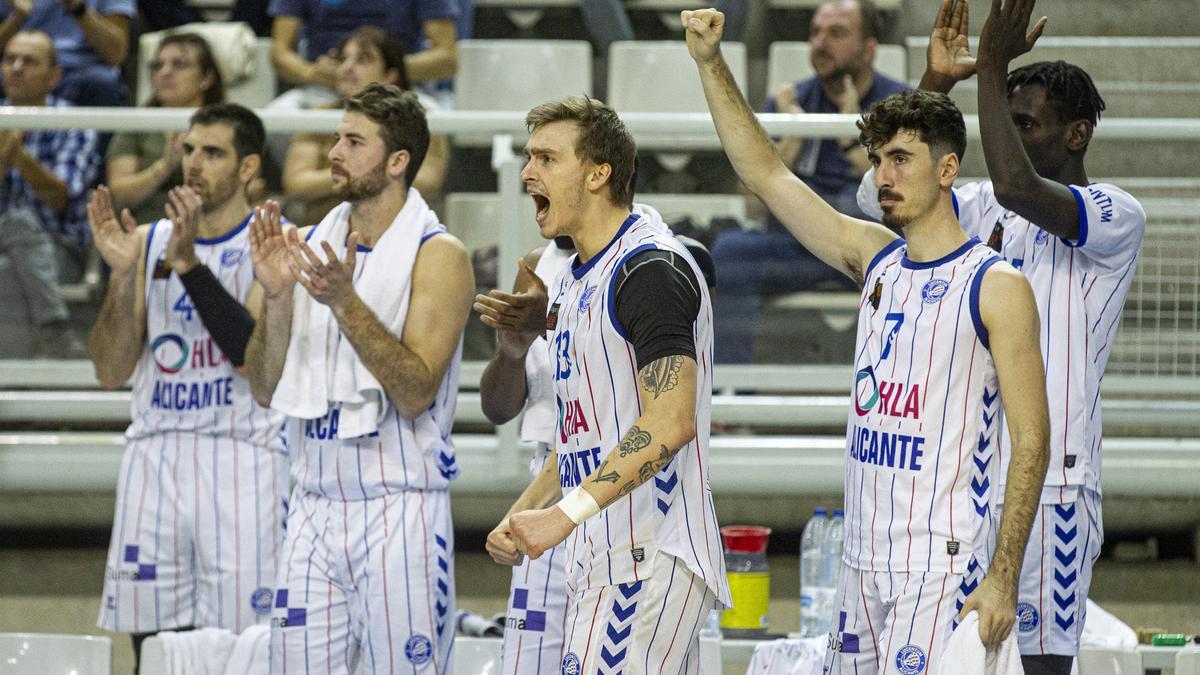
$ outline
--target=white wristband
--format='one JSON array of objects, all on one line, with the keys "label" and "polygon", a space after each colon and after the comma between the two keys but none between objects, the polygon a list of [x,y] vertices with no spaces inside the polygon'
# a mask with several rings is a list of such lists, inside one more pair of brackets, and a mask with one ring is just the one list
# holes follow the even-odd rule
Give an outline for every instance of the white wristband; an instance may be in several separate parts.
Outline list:
[{"label": "white wristband", "polygon": [[576,526],[600,512],[600,508],[595,499],[581,487],[577,487],[560,500],[557,505]]}]

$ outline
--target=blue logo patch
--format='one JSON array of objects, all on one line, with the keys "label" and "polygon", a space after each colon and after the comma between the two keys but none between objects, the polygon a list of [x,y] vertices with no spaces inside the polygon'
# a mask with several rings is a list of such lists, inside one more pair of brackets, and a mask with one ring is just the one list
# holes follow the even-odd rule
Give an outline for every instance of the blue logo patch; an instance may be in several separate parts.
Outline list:
[{"label": "blue logo patch", "polygon": [[256,615],[264,615],[270,612],[272,603],[272,590],[266,587],[259,587],[250,595],[250,604]]},{"label": "blue logo patch", "polygon": [[896,664],[897,668],[902,675],[916,675],[924,670],[926,665],[926,655],[920,647],[912,644],[907,644],[898,651],[896,659]]},{"label": "blue logo patch", "polygon": [[243,259],[244,251],[240,249],[227,249],[222,252],[221,257],[221,267],[234,267]]},{"label": "blue logo patch", "polygon": [[432,658],[432,646],[431,641],[427,637],[417,634],[409,638],[405,645],[405,654],[407,659],[412,663],[416,665],[422,664],[428,661]]},{"label": "blue logo patch", "polygon": [[1018,604],[1016,613],[1018,625],[1018,631],[1022,633],[1026,633],[1036,629],[1039,623],[1040,619],[1039,613],[1035,607],[1029,603],[1022,602]]},{"label": "blue logo patch", "polygon": [[1035,237],[1035,242],[1037,245],[1041,245],[1045,244],[1048,239],[1048,232],[1045,230],[1039,230]]},{"label": "blue logo patch", "polygon": [[591,302],[597,290],[596,285],[585,289],[580,298],[578,308],[579,314],[584,314],[590,307]]},{"label": "blue logo patch", "polygon": [[561,675],[579,675],[581,672],[581,663],[579,658],[574,652],[568,652],[564,657],[562,661],[561,670]]},{"label": "blue logo patch", "polygon": [[932,279],[924,285],[921,292],[923,301],[930,304],[938,302],[944,296],[948,289],[949,285],[948,281],[941,279]]}]

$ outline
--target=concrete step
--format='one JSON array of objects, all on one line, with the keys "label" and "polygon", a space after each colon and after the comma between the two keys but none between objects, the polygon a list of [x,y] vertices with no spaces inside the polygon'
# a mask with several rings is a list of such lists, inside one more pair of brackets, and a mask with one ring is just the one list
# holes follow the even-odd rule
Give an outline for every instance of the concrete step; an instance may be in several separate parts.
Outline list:
[{"label": "concrete step", "polygon": [[[1200,82],[1153,82],[1097,81],[1096,86],[1107,107],[1101,117],[1121,118],[1132,117],[1194,118],[1200,108]],[[949,94],[964,114],[978,114],[978,91],[976,81],[972,79],[958,84]],[[914,79],[911,84],[916,85],[919,79]]]},{"label": "concrete step", "polygon": [[[1095,81],[1152,82],[1196,82],[1196,70],[1200,65],[1200,38],[1185,37],[1043,37],[1032,51],[1013,61],[1013,68],[1037,61],[1062,60],[1083,67]],[[909,79],[918,80],[924,70],[928,36],[907,37]],[[971,39],[972,51],[976,50],[977,40]]]},{"label": "concrete step", "polygon": [[[1200,153],[1200,139],[1189,141],[1167,140],[1115,140],[1095,139],[1089,147],[1087,158],[1088,176],[1095,181],[1107,181],[1109,176],[1134,176],[1176,178],[1194,178],[1196,174],[1195,159]],[[987,175],[981,143],[977,141],[969,141],[962,169],[962,175]]]},{"label": "concrete step", "polygon": [[[1038,0],[1034,16],[1048,16],[1047,37],[1066,35],[1105,36],[1189,36],[1200,35],[1200,15],[1197,11],[1196,0],[1157,0],[1147,3],[1139,0],[1113,0],[1080,2],[1080,0]],[[904,0],[902,11],[895,13],[896,35],[929,35],[939,4],[926,0]],[[975,0],[972,4],[970,34],[977,35],[987,16],[990,3]]]}]

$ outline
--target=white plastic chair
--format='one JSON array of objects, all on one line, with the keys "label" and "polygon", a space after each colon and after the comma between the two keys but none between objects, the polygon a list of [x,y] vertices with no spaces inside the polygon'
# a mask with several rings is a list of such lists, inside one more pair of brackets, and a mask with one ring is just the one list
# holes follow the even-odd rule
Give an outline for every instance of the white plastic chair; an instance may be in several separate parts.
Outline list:
[{"label": "white plastic chair", "polygon": [[1176,654],[1175,667],[1175,675],[1200,675],[1200,649],[1192,647],[1183,649]]},{"label": "white plastic chair", "polygon": [[[771,97],[776,89],[784,84],[806,79],[814,75],[810,60],[810,46],[808,42],[796,41],[777,41],[770,45],[768,59],[767,98]],[[891,44],[880,44],[877,48],[874,66],[876,70],[889,77],[904,82],[908,80],[907,71],[907,50],[904,46]]]},{"label": "white plastic chair", "polygon": [[459,675],[495,675],[500,672],[502,651],[502,641],[498,638],[489,638],[456,636],[454,644],[454,674]]},{"label": "white plastic chair", "polygon": [[160,637],[156,635],[152,635],[144,640],[141,645],[139,664],[139,675],[167,675],[165,648]]},{"label": "white plastic chair", "polygon": [[72,675],[78,673],[86,673],[96,675],[111,675],[112,639],[103,636],[18,633],[0,633],[0,675]]},{"label": "white plastic chair", "polygon": [[1081,649],[1076,658],[1079,675],[1143,675],[1142,655],[1138,652],[1106,649]]}]

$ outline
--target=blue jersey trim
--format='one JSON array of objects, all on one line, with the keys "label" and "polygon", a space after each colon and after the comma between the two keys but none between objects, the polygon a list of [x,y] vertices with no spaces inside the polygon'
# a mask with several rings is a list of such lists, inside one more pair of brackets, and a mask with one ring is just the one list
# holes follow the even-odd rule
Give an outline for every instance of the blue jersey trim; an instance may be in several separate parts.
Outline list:
[{"label": "blue jersey trim", "polygon": [[629,343],[630,339],[626,331],[619,321],[615,312],[616,289],[615,284],[620,270],[634,255],[649,250],[656,250],[660,248],[654,244],[643,244],[633,249],[620,259],[614,269],[608,283],[607,302],[607,312],[614,328],[621,337]]},{"label": "blue jersey trim", "polygon": [[957,249],[938,259],[926,262],[919,262],[913,261],[907,257],[907,253],[900,259],[900,263],[905,269],[918,270],[930,269],[944,264],[967,253],[971,248],[980,243],[977,238],[971,237]]},{"label": "blue jersey trim", "polygon": [[151,223],[147,238],[146,247],[144,253],[144,266],[148,275],[150,273],[149,266],[149,261],[151,246],[157,226],[162,219],[160,219]]},{"label": "blue jersey trim", "polygon": [[[605,247],[595,254],[586,262],[572,269],[572,273],[575,279],[578,280],[585,276],[603,256],[625,233],[640,217],[636,214],[631,213],[622,224],[612,239]],[[573,265],[579,262],[579,258],[576,256]]]},{"label": "blue jersey trim", "polygon": [[305,235],[304,240],[307,243],[311,238],[315,232],[317,225],[310,226],[309,232]]},{"label": "blue jersey trim", "polygon": [[978,337],[985,348],[990,350],[988,331],[983,323],[979,307],[980,289],[985,272],[994,264],[1002,260],[998,255],[984,261],[977,270],[969,288],[969,307],[972,320]]},{"label": "blue jersey trim", "polygon": [[1075,186],[1068,186],[1071,191],[1075,199],[1077,207],[1078,223],[1079,231],[1077,240],[1073,242],[1065,238],[1060,238],[1066,246],[1074,248],[1084,246],[1087,240],[1088,228],[1088,221],[1086,208],[1083,195]]},{"label": "blue jersey trim", "polygon": [[899,238],[894,240],[881,249],[872,259],[865,270],[864,277],[864,285],[871,274],[875,266],[886,256],[905,243],[904,238]]},{"label": "blue jersey trim", "polygon": [[209,246],[219,244],[229,240],[244,230],[248,225],[254,212],[250,212],[238,226],[222,235],[212,238],[202,238],[198,237],[194,240],[196,244]]},{"label": "blue jersey trim", "polygon": [[956,219],[960,217],[960,209],[958,200],[955,191],[953,189],[951,190],[952,204]]}]

